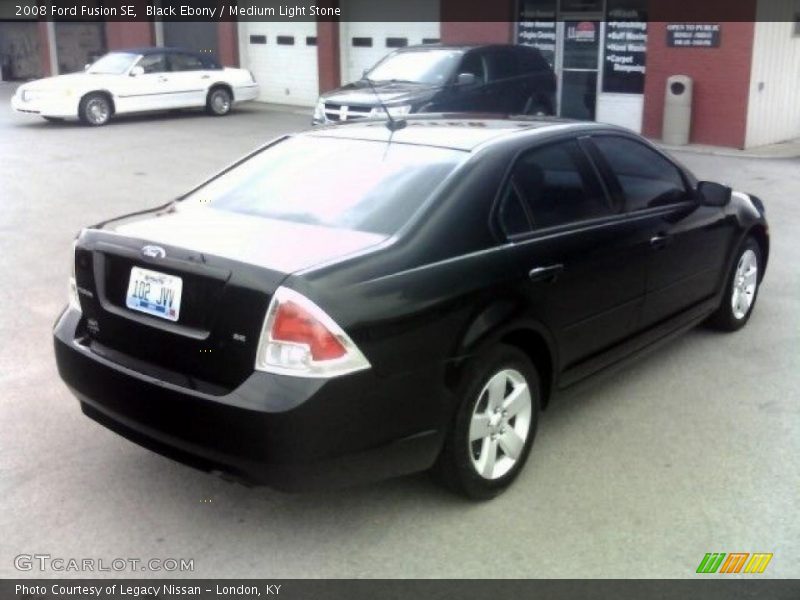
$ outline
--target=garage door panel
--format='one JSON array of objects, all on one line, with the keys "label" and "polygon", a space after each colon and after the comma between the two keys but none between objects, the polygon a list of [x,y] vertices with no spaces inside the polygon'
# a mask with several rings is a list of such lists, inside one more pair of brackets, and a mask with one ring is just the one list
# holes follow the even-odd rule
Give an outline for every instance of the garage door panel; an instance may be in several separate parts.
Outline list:
[{"label": "garage door panel", "polygon": [[[340,23],[341,70],[343,83],[351,82],[360,79],[364,70],[370,68],[386,55],[399,47],[438,42],[440,37],[440,20],[439,0],[406,0],[393,6],[400,12],[396,15],[389,12],[388,4],[381,4],[368,0],[341,0],[342,11],[352,19],[364,19]],[[388,18],[412,14],[418,16],[420,20],[415,22],[393,21],[373,21],[368,19],[378,16],[378,10]]]},{"label": "garage door panel", "polygon": [[313,106],[318,96],[318,65],[316,41],[316,22],[251,22],[241,24],[243,31],[242,47],[244,59],[243,66],[251,70],[260,86],[260,101],[306,106]]}]

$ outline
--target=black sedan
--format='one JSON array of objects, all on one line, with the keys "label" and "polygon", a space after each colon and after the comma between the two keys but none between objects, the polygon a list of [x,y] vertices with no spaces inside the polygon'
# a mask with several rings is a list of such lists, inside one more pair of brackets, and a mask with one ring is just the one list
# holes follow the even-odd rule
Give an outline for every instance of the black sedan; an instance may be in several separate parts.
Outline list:
[{"label": "black sedan", "polygon": [[84,414],[143,446],[203,469],[285,489],[303,489],[379,479],[433,468],[449,486],[471,497],[490,497],[507,487],[519,473],[531,449],[539,415],[556,392],[606,368],[615,366],[704,321],[733,332],[750,319],[769,254],[769,235],[761,200],[712,182],[700,182],[687,170],[639,136],[611,126],[544,119],[510,120],[437,116],[409,118],[403,128],[376,121],[323,128],[273,141],[171,204],[83,229],[76,241],[69,305],[55,325],[55,352],[60,375],[78,398]]}]

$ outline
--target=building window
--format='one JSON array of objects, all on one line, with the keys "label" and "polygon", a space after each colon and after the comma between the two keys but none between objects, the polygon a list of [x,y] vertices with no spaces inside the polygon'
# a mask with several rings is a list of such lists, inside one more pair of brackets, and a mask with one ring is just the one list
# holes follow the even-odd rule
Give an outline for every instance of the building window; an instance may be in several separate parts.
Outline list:
[{"label": "building window", "polygon": [[267,37],[264,35],[251,35],[250,34],[249,39],[250,44],[266,44],[267,42]]},{"label": "building window", "polygon": [[422,40],[422,44],[437,44],[441,41],[440,40],[439,38],[423,38]]},{"label": "building window", "polygon": [[386,48],[397,48],[406,47],[408,44],[408,38],[392,37],[386,37]]},{"label": "building window", "polygon": [[277,36],[277,40],[276,40],[278,45],[294,45],[295,41],[294,36]]},{"label": "building window", "polygon": [[373,43],[371,37],[353,37],[352,40],[352,47],[372,47]]},{"label": "building window", "polygon": [[306,45],[309,46],[316,46],[317,44],[317,37],[315,36],[307,36],[306,39]]}]

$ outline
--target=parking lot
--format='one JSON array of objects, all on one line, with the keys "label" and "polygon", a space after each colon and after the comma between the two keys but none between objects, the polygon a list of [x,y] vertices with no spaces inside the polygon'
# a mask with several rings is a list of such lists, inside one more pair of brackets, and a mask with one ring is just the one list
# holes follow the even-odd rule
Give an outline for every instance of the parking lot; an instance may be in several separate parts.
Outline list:
[{"label": "parking lot", "polygon": [[52,353],[51,326],[66,300],[71,240],[81,227],[116,215],[162,204],[271,137],[308,126],[309,114],[257,105],[242,107],[226,118],[210,118],[200,112],[122,119],[97,129],[13,115],[7,103],[14,87],[0,84],[0,385],[0,576],[41,576],[14,569],[15,555],[41,553],[64,558],[194,558],[195,577],[691,577],[706,552],[773,552],[765,577],[800,577],[800,289],[800,159],[754,159],[683,153],[677,155],[702,178],[717,179],[764,198],[771,225],[771,261],[754,316],[744,331],[731,335],[696,329],[623,371],[566,394],[544,414],[530,461],[518,481],[506,494],[488,503],[468,503],[445,492],[423,475],[342,491],[295,495],[231,484],[144,450],[87,419],[57,376]]}]

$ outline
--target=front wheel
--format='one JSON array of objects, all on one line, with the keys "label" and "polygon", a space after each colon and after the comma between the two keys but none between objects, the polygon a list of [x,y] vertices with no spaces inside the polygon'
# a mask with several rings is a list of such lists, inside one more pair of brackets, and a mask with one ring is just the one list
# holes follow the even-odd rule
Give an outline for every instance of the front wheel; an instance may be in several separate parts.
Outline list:
[{"label": "front wheel", "polygon": [[540,407],[541,387],[537,370],[525,354],[513,346],[500,345],[478,356],[465,369],[467,375],[460,389],[461,400],[436,467],[441,479],[451,489],[473,499],[488,499],[504,491],[516,478],[526,461],[534,439]]},{"label": "front wheel", "polygon": [[748,237],[739,249],[732,273],[729,275],[722,301],[719,307],[709,320],[709,324],[718,329],[725,331],[735,331],[743,327],[748,321],[754,308],[757,297],[761,274],[759,269],[763,263],[760,246],[753,237]]},{"label": "front wheel", "polygon": [[81,100],[79,107],[79,116],[81,121],[92,126],[100,126],[104,125],[110,120],[112,113],[112,106],[110,100],[105,94],[99,93],[90,93]]},{"label": "front wheel", "polygon": [[232,95],[226,88],[214,88],[209,93],[207,99],[207,112],[214,116],[223,116],[228,114],[232,108]]}]

